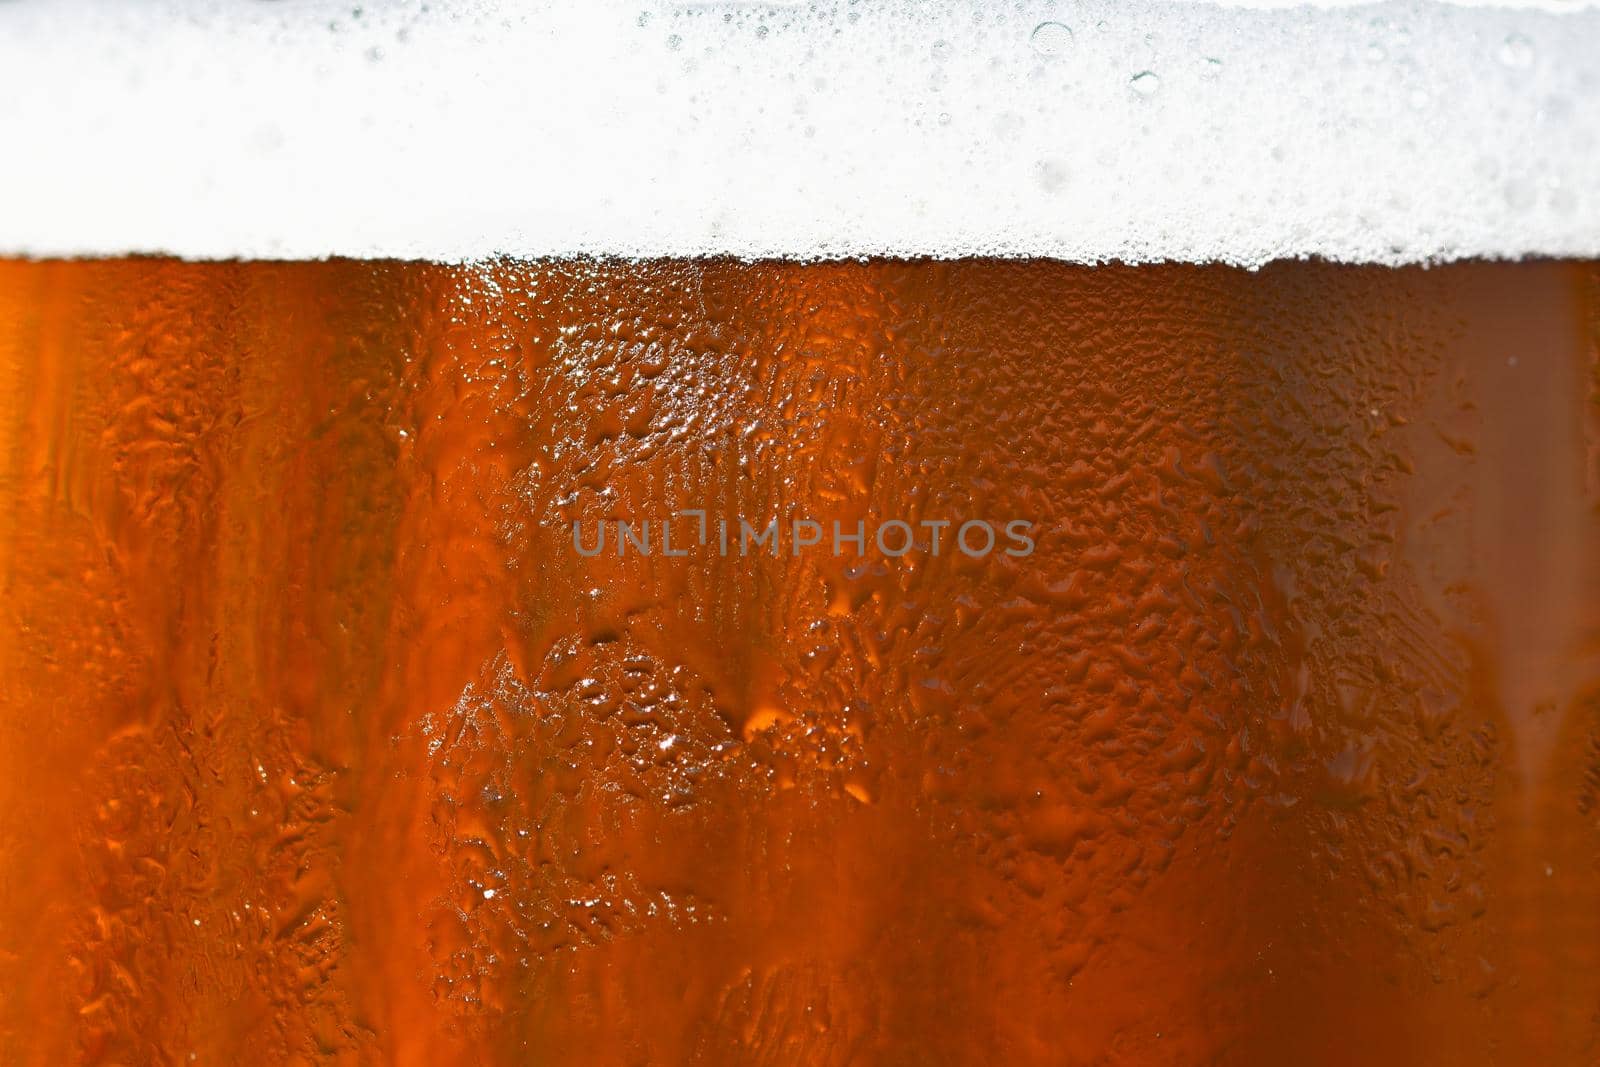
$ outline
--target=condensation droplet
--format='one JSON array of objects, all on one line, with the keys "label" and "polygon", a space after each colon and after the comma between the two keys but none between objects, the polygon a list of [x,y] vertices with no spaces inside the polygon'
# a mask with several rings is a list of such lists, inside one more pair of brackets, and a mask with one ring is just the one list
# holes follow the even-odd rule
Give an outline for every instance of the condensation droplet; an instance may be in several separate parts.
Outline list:
[{"label": "condensation droplet", "polygon": [[1040,24],[1033,30],[1030,39],[1031,45],[1037,54],[1048,57],[1059,55],[1073,43],[1073,33],[1069,27],[1059,22],[1048,21]]},{"label": "condensation droplet", "polygon": [[1133,91],[1142,97],[1148,97],[1154,94],[1160,87],[1160,77],[1152,71],[1145,70],[1135,74],[1130,80],[1130,86]]}]

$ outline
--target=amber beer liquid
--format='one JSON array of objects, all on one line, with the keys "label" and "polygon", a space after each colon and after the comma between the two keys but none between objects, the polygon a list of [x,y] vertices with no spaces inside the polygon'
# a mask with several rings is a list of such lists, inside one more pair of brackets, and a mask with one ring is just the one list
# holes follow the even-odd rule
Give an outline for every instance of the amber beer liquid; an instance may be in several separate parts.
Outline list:
[{"label": "amber beer liquid", "polygon": [[[1600,1035],[1600,658],[1600,269],[1592,262],[1469,263],[1435,269],[1331,266],[1086,268],[1048,262],[730,263],[211,263],[132,259],[0,265],[0,662],[4,811],[0,1041],[6,1063],[827,1064],[1475,1064],[1592,1062]],[[665,520],[685,508],[715,516],[912,524],[917,543],[717,553],[685,518],[674,552],[575,552],[572,522]],[[1037,546],[1026,555],[931,552],[925,522],[1027,519]]]},{"label": "amber beer liquid", "polygon": [[1204,0],[820,0],[763,4],[658,0],[312,0],[267,4],[0,1],[0,1067],[1597,1067],[1600,1063],[1600,187],[1600,0],[1225,5]]}]

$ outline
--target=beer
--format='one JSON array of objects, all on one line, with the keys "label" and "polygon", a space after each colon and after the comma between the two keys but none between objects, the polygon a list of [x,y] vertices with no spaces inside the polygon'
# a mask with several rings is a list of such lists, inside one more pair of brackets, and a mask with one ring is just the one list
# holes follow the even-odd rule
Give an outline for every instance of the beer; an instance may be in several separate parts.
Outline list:
[{"label": "beer", "polygon": [[[5,1037],[11,1062],[295,1062],[1096,1062],[1582,1062],[1595,1037],[1597,695],[1596,349],[1600,272],[1593,263],[1471,264],[1428,270],[1329,266],[1088,268],[1043,262],[890,263],[206,264],[127,260],[4,267],[6,853]],[[686,509],[750,520],[907,521],[918,544],[899,556],[850,543],[725,553],[680,517],[678,556],[625,541],[581,556],[571,525],[664,520]],[[927,521],[1020,518],[1035,530],[1031,554],[933,552]]]},{"label": "beer", "polygon": [[[61,87],[63,129],[162,135],[177,113],[139,109],[199,77],[218,95],[182,98],[251,132],[260,114],[291,114],[289,164],[202,139],[157,139],[171,187],[83,161],[52,179],[71,186],[58,203],[41,167],[0,177],[0,1063],[231,1064],[1591,1064],[1600,1055],[1600,252],[1583,44],[1597,17],[1394,9],[1375,30],[1369,12],[1207,15],[1204,8],[937,10],[915,23],[906,84],[991,92],[978,139],[990,165],[963,172],[939,139],[971,119],[869,94],[885,13],[627,10],[622,87],[552,115],[548,97],[495,104],[580,141],[552,179],[564,195],[523,197],[496,165],[525,160],[490,137],[392,176],[401,193],[361,180],[391,161],[382,125],[351,123],[351,147],[325,134],[348,102],[262,29],[299,16],[252,12],[139,25],[132,102]],[[752,69],[750,95],[789,122],[786,74],[836,62],[773,155],[712,155],[731,189],[649,222],[670,140],[697,145],[693,123],[609,108],[650,76],[711,80],[742,48],[815,58]],[[616,45],[575,32],[609,15],[543,10],[558,28],[400,9],[340,11],[333,46],[291,38],[351,86],[407,86],[420,57],[562,56]],[[1253,120],[1278,121],[1271,86],[1301,57],[1297,92],[1334,74],[1393,93],[1395,134],[1363,119],[1366,96],[1309,102],[1305,139],[1240,144],[1253,166],[1185,167],[1196,152],[1185,93],[1219,85]],[[1338,169],[1355,148],[1389,151],[1474,107],[1407,82],[1473,55],[1506,107],[1484,117],[1471,161],[1454,148],[1415,159],[1420,188],[1408,201],[1380,162]],[[1043,113],[1006,94],[1039,92],[1054,78],[1114,102],[1089,152],[1036,157]],[[919,208],[870,152],[827,125],[841,85],[928,167]],[[62,82],[48,15],[0,11],[19,76]],[[472,103],[452,121],[497,124],[489,100],[511,67],[424,80]],[[425,95],[394,95],[437,146],[444,130]],[[274,175],[326,183],[321,208],[297,204]],[[0,143],[33,144],[25,110],[0,115]],[[289,65],[271,94],[249,88],[264,54]],[[705,103],[707,123],[730,129],[741,93]],[[817,198],[759,203],[763,175]],[[1132,164],[1119,178],[1084,178],[1098,152]],[[638,174],[608,153],[638,134]],[[1262,33],[1287,54],[1240,58]]]}]

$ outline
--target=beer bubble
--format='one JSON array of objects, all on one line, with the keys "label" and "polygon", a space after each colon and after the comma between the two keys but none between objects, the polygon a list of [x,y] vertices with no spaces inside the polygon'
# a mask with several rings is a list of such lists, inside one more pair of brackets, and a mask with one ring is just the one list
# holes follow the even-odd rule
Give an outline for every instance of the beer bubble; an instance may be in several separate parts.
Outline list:
[{"label": "beer bubble", "polygon": [[1506,37],[1496,51],[1496,57],[1500,64],[1511,69],[1526,69],[1532,65],[1534,58],[1534,47],[1532,41],[1526,36],[1520,33],[1512,33]]},{"label": "beer bubble", "polygon": [[1130,88],[1141,97],[1147,98],[1153,95],[1160,87],[1160,77],[1152,71],[1146,70],[1134,75],[1129,81]]},{"label": "beer bubble", "polygon": [[1536,193],[1532,183],[1522,179],[1513,179],[1506,182],[1503,188],[1504,202],[1513,210],[1524,211],[1535,205]]},{"label": "beer bubble", "polygon": [[1030,42],[1035,52],[1041,56],[1052,57],[1062,53],[1073,43],[1073,33],[1069,27],[1059,22],[1047,21],[1036,26],[1031,35]]},{"label": "beer bubble", "polygon": [[1066,184],[1069,178],[1069,173],[1067,169],[1059,160],[1051,159],[1040,159],[1036,165],[1036,179],[1040,187],[1049,192],[1057,192]]}]

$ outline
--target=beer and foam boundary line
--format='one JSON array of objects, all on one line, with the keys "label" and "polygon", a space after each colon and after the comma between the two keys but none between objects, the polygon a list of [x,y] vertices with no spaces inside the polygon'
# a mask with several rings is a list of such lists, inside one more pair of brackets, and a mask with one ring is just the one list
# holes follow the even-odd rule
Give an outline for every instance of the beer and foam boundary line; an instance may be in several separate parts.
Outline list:
[{"label": "beer and foam boundary line", "polygon": [[0,254],[43,257],[162,253],[192,258],[398,257],[456,262],[496,256],[732,256],[746,258],[1040,256],[1079,262],[1214,261],[1253,266],[1281,257],[1381,263],[1600,254],[1600,9],[1570,2],[1508,7],[1411,2],[1295,8],[1147,2],[660,4],[647,0],[515,3],[326,2],[117,4],[106,0],[21,0],[0,7]]}]

